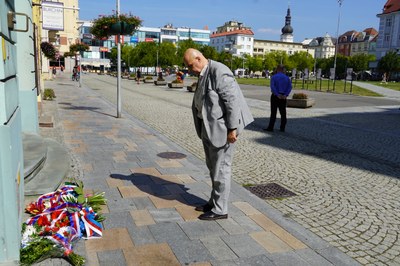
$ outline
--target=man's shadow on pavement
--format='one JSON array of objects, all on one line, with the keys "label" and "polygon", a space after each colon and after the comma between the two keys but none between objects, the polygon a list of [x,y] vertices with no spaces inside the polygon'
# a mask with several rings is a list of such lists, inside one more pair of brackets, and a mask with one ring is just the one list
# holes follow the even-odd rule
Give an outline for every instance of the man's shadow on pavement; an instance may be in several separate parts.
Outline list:
[{"label": "man's shadow on pavement", "polygon": [[90,111],[104,115],[112,117],[116,117],[115,116],[102,112],[96,110],[101,109],[97,107],[78,106],[77,106],[71,103],[65,102],[59,102],[60,105],[64,105],[69,107],[62,107],[63,109],[76,110],[86,110]]},{"label": "man's shadow on pavement", "polygon": [[199,197],[189,192],[189,189],[183,184],[164,179],[158,176],[141,173],[134,173],[130,175],[126,175],[114,173],[110,175],[111,178],[129,181],[131,183],[141,191],[155,197],[170,201],[176,200],[184,205],[193,206],[193,207],[203,205],[208,202],[204,199]]}]

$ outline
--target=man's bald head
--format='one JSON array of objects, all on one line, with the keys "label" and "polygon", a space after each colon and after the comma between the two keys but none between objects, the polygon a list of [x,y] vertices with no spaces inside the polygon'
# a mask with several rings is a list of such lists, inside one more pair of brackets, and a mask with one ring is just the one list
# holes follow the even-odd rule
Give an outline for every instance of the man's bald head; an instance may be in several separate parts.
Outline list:
[{"label": "man's bald head", "polygon": [[201,52],[196,49],[192,48],[189,48],[185,51],[184,56],[184,62],[187,67],[188,67],[190,71],[198,75],[204,67],[204,66],[208,64],[208,61]]}]

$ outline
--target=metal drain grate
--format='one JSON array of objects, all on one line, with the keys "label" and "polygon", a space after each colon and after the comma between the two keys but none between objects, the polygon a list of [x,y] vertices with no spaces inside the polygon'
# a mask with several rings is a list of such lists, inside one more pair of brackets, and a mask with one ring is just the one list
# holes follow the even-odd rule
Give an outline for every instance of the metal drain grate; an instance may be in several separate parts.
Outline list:
[{"label": "metal drain grate", "polygon": [[180,159],[188,157],[184,154],[176,152],[165,152],[157,154],[157,156],[162,157],[160,158],[171,159]]},{"label": "metal drain grate", "polygon": [[290,197],[292,196],[296,196],[296,194],[283,187],[278,184],[274,183],[269,183],[267,184],[263,184],[252,186],[246,187],[248,190],[257,196],[263,199],[284,198]]}]

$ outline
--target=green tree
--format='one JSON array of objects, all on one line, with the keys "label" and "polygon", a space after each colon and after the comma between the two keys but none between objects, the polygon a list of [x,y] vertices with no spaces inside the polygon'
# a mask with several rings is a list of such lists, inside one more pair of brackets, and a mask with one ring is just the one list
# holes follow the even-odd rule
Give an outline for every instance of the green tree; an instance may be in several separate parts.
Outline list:
[{"label": "green tree", "polygon": [[137,44],[137,46],[131,51],[130,56],[130,61],[132,65],[132,66],[139,67],[144,67],[155,66],[156,64],[157,44],[154,42],[141,42]]},{"label": "green tree", "polygon": [[263,69],[271,72],[275,69],[278,64],[278,63],[275,58],[274,54],[270,53],[266,53],[264,56],[263,63]]},{"label": "green tree", "polygon": [[214,60],[218,60],[219,55],[218,54],[217,50],[215,48],[208,45],[202,45],[200,48],[200,52],[202,52],[202,53],[206,58]]},{"label": "green tree", "polygon": [[218,53],[217,61],[218,61],[224,64],[230,68],[233,72],[232,66],[232,62],[233,58],[232,59],[232,54],[226,51],[222,51],[221,53]]},{"label": "green tree", "polygon": [[130,54],[131,52],[134,48],[131,46],[127,44],[124,44],[121,48],[121,60],[124,61],[126,66],[128,67],[132,66],[132,65],[130,61]]},{"label": "green tree", "polygon": [[387,79],[389,80],[392,74],[400,70],[400,57],[397,53],[396,51],[390,51],[378,61],[378,70],[383,73],[387,73]]},{"label": "green tree", "polygon": [[176,54],[176,48],[174,44],[172,43],[166,42],[158,45],[159,53],[159,66],[163,68],[169,67],[177,64],[178,62],[178,60]]},{"label": "green tree", "polygon": [[184,66],[183,59],[184,52],[189,48],[196,48],[194,49],[200,50],[200,44],[195,43],[191,38],[190,39],[178,42],[178,46],[176,56],[178,60],[177,65],[178,65],[182,67]]},{"label": "green tree", "polygon": [[349,63],[350,67],[352,67],[354,72],[360,72],[369,69],[369,62],[374,61],[375,61],[375,56],[370,54],[357,54],[355,55],[350,57],[349,59]]},{"label": "green tree", "polygon": [[299,51],[301,52],[295,52],[293,55],[289,56],[289,61],[291,62],[291,66],[287,66],[288,69],[292,69],[295,68],[300,71],[305,71],[303,70],[307,68],[310,70],[308,71],[313,71],[314,59],[310,54],[304,51]]},{"label": "green tree", "polygon": [[263,71],[263,62],[262,58],[252,56],[254,57],[250,57],[246,60],[248,60],[248,64],[247,64],[249,71],[253,72],[258,71]]}]

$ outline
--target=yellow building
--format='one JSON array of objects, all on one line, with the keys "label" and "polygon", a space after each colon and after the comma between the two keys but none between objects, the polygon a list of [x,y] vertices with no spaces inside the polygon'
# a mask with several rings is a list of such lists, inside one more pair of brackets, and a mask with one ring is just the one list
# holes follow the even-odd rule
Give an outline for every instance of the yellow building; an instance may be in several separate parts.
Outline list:
[{"label": "yellow building", "polygon": [[80,39],[79,33],[79,29],[81,25],[79,22],[79,0],[60,0],[57,2],[34,0],[33,12],[35,21],[38,25],[39,41],[40,43],[44,42],[48,42],[54,45],[54,46],[58,52],[58,60],[50,62],[47,58],[42,57],[42,73],[48,73],[50,65],[59,68],[63,66],[67,71],[70,70],[71,64],[62,60],[64,53],[69,52],[70,45],[78,43]]}]

